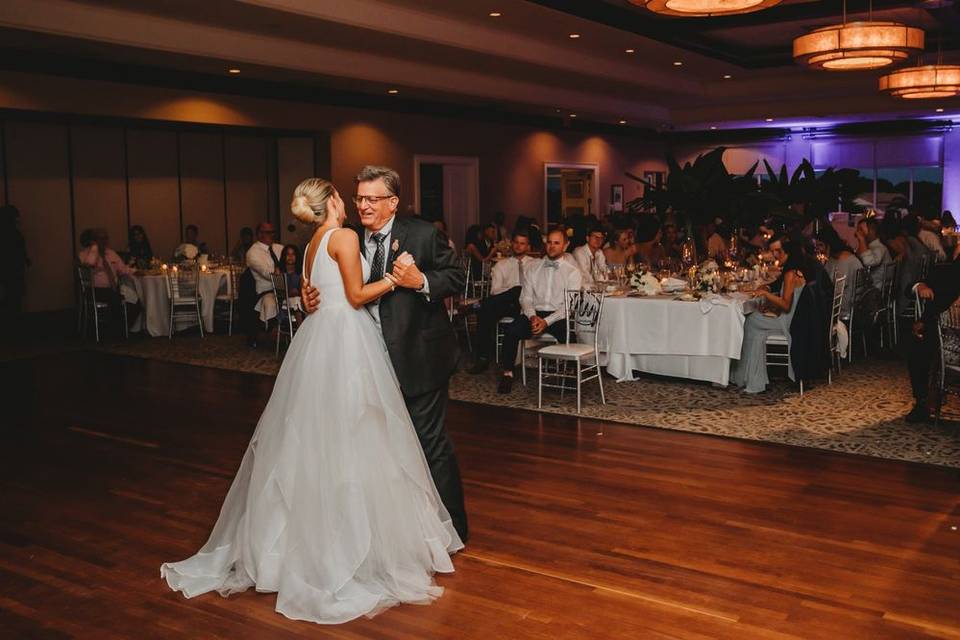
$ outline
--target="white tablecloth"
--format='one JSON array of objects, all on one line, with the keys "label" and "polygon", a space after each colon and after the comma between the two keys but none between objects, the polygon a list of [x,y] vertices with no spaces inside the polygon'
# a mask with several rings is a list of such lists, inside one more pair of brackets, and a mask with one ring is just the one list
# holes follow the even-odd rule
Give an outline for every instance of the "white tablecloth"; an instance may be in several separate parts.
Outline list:
[{"label": "white tablecloth", "polygon": [[[133,278],[137,293],[143,307],[142,317],[146,318],[146,330],[152,336],[167,336],[169,332],[170,299],[167,293],[166,284],[162,275],[140,275]],[[201,304],[201,313],[205,331],[213,333],[215,300],[219,293],[228,291],[230,280],[226,271],[210,271],[201,274],[199,285]],[[178,319],[178,329],[197,324]]]},{"label": "white tablecloth", "polygon": [[633,370],[650,373],[712,382],[724,385],[728,384],[731,360],[739,359],[744,332],[743,295],[736,299],[726,299],[726,304],[712,304],[707,301],[684,302],[667,297],[614,297],[605,299],[599,332],[599,350],[606,352],[606,370],[620,381],[634,380]]}]

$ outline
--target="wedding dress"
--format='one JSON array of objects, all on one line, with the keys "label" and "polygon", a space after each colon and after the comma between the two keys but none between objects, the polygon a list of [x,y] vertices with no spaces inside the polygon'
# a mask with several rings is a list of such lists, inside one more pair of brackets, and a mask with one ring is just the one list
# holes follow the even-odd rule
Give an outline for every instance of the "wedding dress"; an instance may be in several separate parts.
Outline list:
[{"label": "wedding dress", "polygon": [[[330,237],[340,230],[332,229],[321,239],[308,279],[320,290],[320,309],[306,318],[292,341],[268,401],[207,543],[192,558],[160,567],[170,587],[189,597],[216,590],[224,596],[253,587],[260,592],[277,592],[276,610],[289,618],[324,623],[341,623],[401,603],[428,603],[443,592],[432,580],[432,573],[454,571],[449,554],[464,548],[436,491],[380,332],[365,309],[354,309],[347,300],[337,262],[327,252]],[[364,282],[370,267],[363,261]]]}]

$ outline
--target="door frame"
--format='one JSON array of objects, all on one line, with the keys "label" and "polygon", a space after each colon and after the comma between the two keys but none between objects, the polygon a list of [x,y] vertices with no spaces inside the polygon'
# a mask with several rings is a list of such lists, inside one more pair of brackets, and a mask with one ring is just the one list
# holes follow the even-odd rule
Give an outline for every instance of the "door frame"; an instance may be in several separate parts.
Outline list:
[{"label": "door frame", "polygon": [[542,196],[543,202],[541,223],[544,230],[548,225],[548,207],[547,184],[549,169],[588,169],[594,172],[593,189],[591,210],[586,213],[601,216],[598,212],[599,200],[600,167],[599,163],[582,163],[572,162],[553,161],[544,163],[542,191]]},{"label": "door frame", "polygon": [[476,208],[479,215],[479,192],[480,188],[479,179],[479,158],[475,156],[454,156],[432,155],[414,154],[414,179],[413,183],[414,199],[414,206],[419,216],[421,208],[420,164],[462,165],[472,169],[473,179],[477,187],[476,196]]}]

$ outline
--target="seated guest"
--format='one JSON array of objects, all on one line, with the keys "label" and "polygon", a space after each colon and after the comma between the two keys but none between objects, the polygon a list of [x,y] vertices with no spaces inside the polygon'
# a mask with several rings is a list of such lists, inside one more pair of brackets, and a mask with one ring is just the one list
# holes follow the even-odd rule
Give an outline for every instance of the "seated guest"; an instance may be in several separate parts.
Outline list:
[{"label": "seated guest", "polygon": [[471,225],[465,234],[464,255],[470,257],[470,272],[471,280],[478,281],[482,279],[483,273],[483,263],[491,261],[495,253],[495,248],[493,243],[488,241],[489,229],[492,225],[488,226],[487,229],[478,225]]},{"label": "seated guest", "polygon": [[935,257],[935,262],[944,262],[947,258],[943,245],[940,231],[941,227],[941,221],[935,213],[927,212],[923,214],[921,221],[921,229],[918,234],[919,239],[932,253]]},{"label": "seated guest", "polygon": [[504,211],[497,211],[493,217],[493,221],[496,233],[495,242],[499,242],[511,238],[507,231],[505,224],[506,217]]},{"label": "seated guest", "polygon": [[456,251],[456,246],[452,239],[449,236],[446,224],[443,219],[438,219],[433,221],[433,226],[437,229],[439,237],[446,242],[451,250]]},{"label": "seated guest", "polygon": [[594,282],[598,279],[606,279],[607,267],[604,253],[602,249],[606,236],[602,228],[598,224],[588,229],[585,244],[573,250],[572,255],[582,274],[583,282],[589,284]]},{"label": "seated guest", "polygon": [[953,260],[949,263],[933,269],[925,280],[917,283],[911,288],[911,295],[914,291],[924,303],[923,313],[920,320],[914,323],[912,328],[913,338],[908,355],[908,368],[915,405],[905,418],[909,423],[924,422],[930,420],[930,409],[928,403],[931,367],[936,360],[940,346],[936,336],[936,329],[940,314],[949,308],[960,295],[960,262],[955,254]]},{"label": "seated guest", "polygon": [[635,257],[638,249],[634,241],[633,230],[625,228],[617,228],[610,234],[608,247],[604,249],[605,262],[610,266],[624,266],[635,261]]},{"label": "seated guest", "polygon": [[560,228],[549,231],[546,246],[546,258],[537,262],[529,271],[524,270],[524,281],[519,300],[521,312],[514,317],[514,321],[505,327],[501,362],[503,369],[497,393],[510,393],[513,382],[513,368],[520,342],[547,333],[562,342],[566,339],[565,290],[579,290],[583,284],[580,270],[572,262],[563,259],[568,243],[565,233]]},{"label": "seated guest", "polygon": [[516,316],[520,311],[519,301],[522,287],[526,277],[540,260],[528,256],[529,248],[529,239],[524,230],[515,230],[511,244],[513,255],[497,262],[492,271],[490,294],[481,301],[478,314],[476,361],[468,373],[475,374],[483,372],[489,366],[490,352],[495,346],[496,325],[503,318]]},{"label": "seated guest", "polygon": [[659,220],[653,214],[646,214],[639,218],[636,229],[637,251],[637,259],[652,269],[656,268],[665,256],[661,243],[661,233]]},{"label": "seated guest", "polygon": [[663,225],[661,233],[661,245],[664,258],[671,259],[679,259],[681,256],[681,250],[682,244],[680,241],[678,230],[676,224],[668,222]]},{"label": "seated guest", "polygon": [[273,294],[272,274],[282,272],[280,259],[283,251],[283,245],[273,242],[274,234],[273,224],[267,222],[258,223],[256,232],[258,240],[251,246],[246,255],[247,269],[242,277],[252,278],[251,291],[241,283],[241,292],[245,292],[244,299],[240,304],[241,312],[246,319],[247,345],[256,348],[260,326],[264,325],[277,316],[277,302]]},{"label": "seated guest", "polygon": [[[282,270],[286,277],[287,293],[290,300],[290,306],[294,313],[294,323],[300,322],[302,318],[300,303],[302,276],[302,264],[300,252],[296,245],[290,244],[283,247],[281,261]],[[281,310],[280,322],[286,322],[286,312]]]},{"label": "seated guest", "polygon": [[231,261],[235,264],[244,265],[247,252],[254,243],[254,231],[249,227],[243,227],[240,231],[240,239],[234,247],[230,254]]},{"label": "seated guest", "polygon": [[713,221],[708,223],[704,227],[704,232],[706,253],[707,257],[718,261],[727,254],[728,248],[726,243],[721,234],[721,220],[718,218]]},{"label": "seated guest", "polygon": [[[749,393],[758,393],[765,390],[769,381],[766,363],[766,339],[772,335],[791,336],[790,325],[801,292],[806,282],[803,271],[806,266],[802,251],[795,241],[782,234],[771,239],[769,247],[774,257],[782,265],[782,276],[772,287],[773,291],[759,290],[761,309],[747,315],[744,326],[744,336],[740,359],[733,363],[730,376],[731,382]],[[795,379],[791,369],[788,373],[790,378]]]},{"label": "seated guest", "polygon": [[144,229],[141,225],[134,225],[130,227],[128,234],[128,241],[127,264],[139,268],[147,268],[150,262],[154,257],[150,243]]},{"label": "seated guest", "polygon": [[899,216],[888,213],[879,224],[878,229],[878,236],[887,248],[890,253],[891,259],[895,262],[901,262],[907,258],[909,250],[908,242],[905,234],[902,229],[902,225]]},{"label": "seated guest", "polygon": [[958,245],[958,232],[957,223],[953,215],[949,210],[945,210],[941,218],[941,230],[942,242],[948,254],[952,254]]},{"label": "seated guest", "polygon": [[111,325],[118,336],[123,330],[121,304],[127,304],[128,321],[135,319],[138,312],[135,298],[126,303],[121,296],[120,285],[122,276],[132,276],[136,271],[125,264],[118,254],[109,245],[109,236],[104,229],[86,229],[81,234],[80,239],[81,249],[78,253],[78,259],[81,265],[91,268],[91,278],[97,300],[108,304],[110,309]]},{"label": "seated guest", "polygon": [[839,235],[832,226],[824,226],[820,237],[826,245],[830,256],[824,267],[831,280],[835,281],[837,276],[846,276],[840,312],[842,317],[849,317],[853,305],[857,273],[864,267],[853,251]]},{"label": "seated guest", "polygon": [[882,290],[884,271],[881,266],[892,262],[890,252],[879,238],[879,224],[876,218],[866,218],[858,222],[855,235],[857,240],[857,253],[864,267],[871,269],[871,276],[874,287],[878,290]]},{"label": "seated guest", "polygon": [[182,258],[193,259],[202,254],[208,254],[207,244],[199,240],[199,231],[196,225],[190,224],[185,227],[184,232],[184,241],[174,250],[174,258]]}]

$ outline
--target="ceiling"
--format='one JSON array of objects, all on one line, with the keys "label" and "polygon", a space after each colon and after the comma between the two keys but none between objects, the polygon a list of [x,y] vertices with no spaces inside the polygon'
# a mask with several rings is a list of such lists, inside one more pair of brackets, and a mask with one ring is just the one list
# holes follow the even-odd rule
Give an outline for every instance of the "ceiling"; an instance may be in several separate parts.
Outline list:
[{"label": "ceiling", "polygon": [[[486,111],[571,121],[640,128],[690,130],[933,117],[936,107],[960,117],[960,100],[908,103],[877,94],[877,72],[836,73],[802,70],[790,60],[791,39],[811,28],[839,21],[840,1],[788,0],[766,11],[724,18],[674,19],[656,16],[623,0],[353,0],[346,2],[298,0],[6,0],[0,3],[0,67],[43,72],[108,77],[130,82],[176,84],[177,80],[218,90],[335,102],[401,110]],[[920,2],[873,0],[873,18],[903,21],[928,30],[928,50],[942,46],[945,61],[952,61],[960,47],[960,15],[956,5],[932,7]],[[858,19],[868,3],[850,0],[848,19]],[[227,68],[240,68],[240,75],[227,75]]]}]

